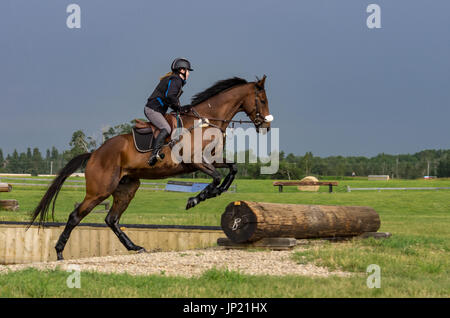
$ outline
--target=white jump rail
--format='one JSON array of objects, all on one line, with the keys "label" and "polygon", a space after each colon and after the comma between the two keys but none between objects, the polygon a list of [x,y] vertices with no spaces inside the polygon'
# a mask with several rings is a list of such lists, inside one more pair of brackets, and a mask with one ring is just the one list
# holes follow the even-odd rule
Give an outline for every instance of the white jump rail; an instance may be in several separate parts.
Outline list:
[{"label": "white jump rail", "polygon": [[450,187],[404,187],[396,188],[392,187],[368,188],[352,188],[349,186],[347,186],[347,192],[356,191],[365,191],[376,190],[380,192],[382,190],[441,190],[450,189]]},{"label": "white jump rail", "polygon": [[[47,178],[27,178],[5,177],[0,178],[5,180],[22,181],[47,181],[47,183],[21,183],[9,182],[10,185],[21,186],[48,186],[53,179]],[[167,183],[144,182],[140,182],[144,187],[140,187],[139,190],[164,191]],[[64,188],[85,188],[85,185],[79,185],[65,184],[61,186]],[[67,183],[85,183],[85,180],[71,180],[69,179],[64,182]],[[236,191],[236,185],[231,185],[228,192],[232,193]],[[145,187],[146,186],[153,186],[151,187]]]},{"label": "white jump rail", "polygon": [[[1,177],[2,180],[25,181],[47,181],[47,183],[21,183],[9,182],[9,184],[17,186],[48,186],[53,179],[47,178],[27,178],[5,177]],[[160,190],[164,190],[166,185],[165,183],[158,183],[142,182],[141,185],[149,185],[154,187],[141,187],[140,190],[153,190],[157,191]],[[66,188],[85,188],[85,185],[79,185],[65,184],[61,187]],[[71,180],[69,179],[64,182],[69,183],[85,183],[85,180]]]}]

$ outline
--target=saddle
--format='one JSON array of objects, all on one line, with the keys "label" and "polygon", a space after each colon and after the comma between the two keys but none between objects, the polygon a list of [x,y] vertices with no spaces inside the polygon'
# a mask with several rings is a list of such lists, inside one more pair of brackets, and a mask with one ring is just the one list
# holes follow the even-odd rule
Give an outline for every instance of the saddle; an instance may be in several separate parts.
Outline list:
[{"label": "saddle", "polygon": [[[136,149],[140,152],[148,152],[152,151],[153,141],[159,134],[159,129],[152,124],[151,122],[145,121],[139,119],[135,119],[135,125],[132,129],[132,133]],[[181,117],[178,124],[177,118],[175,113],[168,113],[164,115],[164,116],[173,131],[178,128],[182,127]],[[171,140],[170,136],[166,139],[165,144]]]}]

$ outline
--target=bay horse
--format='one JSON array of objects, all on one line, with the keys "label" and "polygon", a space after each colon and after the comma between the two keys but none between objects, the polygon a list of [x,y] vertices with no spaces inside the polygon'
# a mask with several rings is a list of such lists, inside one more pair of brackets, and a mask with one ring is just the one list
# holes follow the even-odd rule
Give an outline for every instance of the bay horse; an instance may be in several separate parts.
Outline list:
[{"label": "bay horse", "polygon": [[[148,166],[149,153],[143,153],[136,150],[132,134],[125,134],[111,138],[93,152],[82,154],[72,159],[58,174],[52,182],[37,207],[31,213],[31,225],[39,215],[39,223],[41,227],[48,218],[49,208],[53,200],[52,216],[54,216],[55,201],[65,180],[79,168],[85,164],[86,195],[81,204],[70,214],[66,225],[55,246],[58,260],[63,260],[63,251],[72,231],[91,210],[111,195],[113,196],[113,204],[106,217],[105,222],[117,236],[120,241],[129,251],[146,252],[143,247],[135,245],[125,233],[119,228],[119,220],[133,198],[140,185],[140,179],[159,179],[197,171],[201,171],[213,178],[212,182],[196,196],[188,199],[186,209],[192,208],[203,200],[219,195],[229,188],[237,172],[237,166],[233,163],[203,162],[198,163],[174,162],[169,154],[170,150],[168,146],[162,149],[165,159],[152,167]],[[245,112],[257,129],[262,128],[270,129],[270,125],[273,118],[269,113],[268,102],[264,87],[266,76],[252,83],[236,77],[216,82],[213,86],[194,96],[190,105],[181,115],[184,128],[192,128],[198,118],[208,119],[211,124],[224,132],[235,115],[240,112]],[[221,176],[216,168],[228,168],[229,172],[221,183]]]}]

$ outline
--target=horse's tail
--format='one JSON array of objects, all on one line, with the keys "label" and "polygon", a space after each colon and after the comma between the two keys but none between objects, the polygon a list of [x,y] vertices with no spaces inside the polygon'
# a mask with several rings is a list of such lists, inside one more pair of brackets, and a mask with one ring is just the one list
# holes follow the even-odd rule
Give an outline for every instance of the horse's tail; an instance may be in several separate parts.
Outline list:
[{"label": "horse's tail", "polygon": [[52,219],[54,219],[54,212],[56,199],[63,184],[68,177],[88,161],[92,154],[93,153],[84,153],[74,158],[60,171],[47,190],[45,194],[38,205],[31,214],[31,220],[29,225],[30,227],[39,215],[39,226],[42,226],[44,222],[47,218],[49,207],[53,199],[52,212]]}]

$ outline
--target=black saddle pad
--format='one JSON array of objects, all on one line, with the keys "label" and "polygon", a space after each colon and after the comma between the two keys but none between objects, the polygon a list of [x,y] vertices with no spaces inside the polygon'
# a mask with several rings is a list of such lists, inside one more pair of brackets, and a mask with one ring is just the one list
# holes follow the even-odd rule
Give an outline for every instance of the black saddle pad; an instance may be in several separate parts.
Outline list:
[{"label": "black saddle pad", "polygon": [[133,137],[135,146],[138,151],[141,152],[149,152],[152,150],[153,140],[153,132],[149,129],[137,129],[133,126],[132,133]]}]

